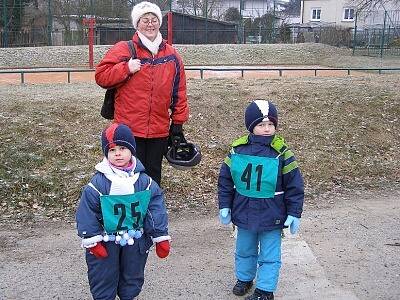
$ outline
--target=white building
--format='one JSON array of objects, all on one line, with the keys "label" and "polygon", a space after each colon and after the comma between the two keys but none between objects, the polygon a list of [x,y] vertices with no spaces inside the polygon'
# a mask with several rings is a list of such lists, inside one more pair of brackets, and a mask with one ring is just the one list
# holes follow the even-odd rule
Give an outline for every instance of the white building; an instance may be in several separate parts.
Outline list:
[{"label": "white building", "polygon": [[[224,15],[227,10],[232,7],[237,8],[241,13],[244,18],[250,18],[254,19],[262,16],[269,12],[282,10],[282,4],[286,3],[289,0],[216,0],[212,1],[208,0],[208,10],[212,12],[212,17],[216,19],[221,19]],[[182,0],[178,5],[177,0],[173,0],[173,9],[177,11],[190,14],[194,14],[194,9],[190,4],[184,5]]]},{"label": "white building", "polygon": [[[348,0],[301,0],[301,23],[303,24],[320,22],[322,26],[324,24],[339,25],[345,27],[354,27],[357,10],[357,8],[354,4],[354,1]],[[393,1],[385,4],[379,4],[369,9],[368,14],[365,10],[361,17],[363,18],[357,20],[359,24],[369,24],[371,25],[383,23],[384,13],[386,11],[400,10],[400,6],[399,2]]]},{"label": "white building", "polygon": [[324,24],[341,25],[347,27],[353,27],[354,25],[356,8],[351,4],[351,1],[345,0],[301,0],[301,23],[303,24],[313,22],[319,22]]}]

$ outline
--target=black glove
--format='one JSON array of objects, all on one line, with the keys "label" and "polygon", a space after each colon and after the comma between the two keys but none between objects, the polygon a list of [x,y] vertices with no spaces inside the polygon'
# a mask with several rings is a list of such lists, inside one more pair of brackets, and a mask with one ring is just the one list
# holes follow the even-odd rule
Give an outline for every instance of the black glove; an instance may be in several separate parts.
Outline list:
[{"label": "black glove", "polygon": [[173,122],[170,126],[170,135],[178,135],[183,134],[183,131],[182,124],[173,124]]},{"label": "black glove", "polygon": [[183,131],[182,124],[174,124],[172,123],[170,127],[168,143],[169,146],[171,146],[173,142],[177,142],[177,144],[182,143],[186,143],[186,140],[184,136]]}]

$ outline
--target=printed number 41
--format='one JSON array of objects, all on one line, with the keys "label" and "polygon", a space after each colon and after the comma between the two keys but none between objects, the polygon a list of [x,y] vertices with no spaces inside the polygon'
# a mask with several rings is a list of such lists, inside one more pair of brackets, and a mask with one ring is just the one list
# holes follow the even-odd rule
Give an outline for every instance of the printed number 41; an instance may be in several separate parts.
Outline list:
[{"label": "printed number 41", "polygon": [[[242,181],[246,183],[246,189],[249,190],[250,190],[252,174],[253,172],[253,165],[250,163],[249,163],[242,174],[241,179]],[[255,167],[255,171],[257,174],[257,181],[256,190],[259,191],[261,190],[261,182],[263,167],[263,165],[258,165]]]}]

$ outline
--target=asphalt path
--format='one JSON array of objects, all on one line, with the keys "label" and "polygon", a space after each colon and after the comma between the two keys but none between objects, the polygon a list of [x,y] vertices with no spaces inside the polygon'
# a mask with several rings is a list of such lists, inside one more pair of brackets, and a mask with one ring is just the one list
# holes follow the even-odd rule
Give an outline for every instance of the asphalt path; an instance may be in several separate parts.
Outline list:
[{"label": "asphalt path", "polygon": [[[243,299],[232,295],[231,289],[235,281],[233,266],[234,235],[231,227],[219,225],[217,218],[206,217],[171,220],[170,225],[170,233],[173,238],[171,254],[167,259],[158,259],[152,249],[149,255],[143,291],[137,299],[169,299],[173,300],[184,299]],[[75,232],[73,224],[58,223],[50,224],[45,223],[25,231],[21,230],[14,231],[4,228],[0,232],[0,236],[3,242],[0,253],[0,299],[91,299],[87,282],[83,250],[79,246],[80,242]],[[283,262],[279,285],[275,299],[290,300],[312,299],[355,300],[358,298],[352,292],[341,289],[330,282],[325,275],[324,271],[310,248],[300,235],[292,236],[287,233],[283,241]]]}]

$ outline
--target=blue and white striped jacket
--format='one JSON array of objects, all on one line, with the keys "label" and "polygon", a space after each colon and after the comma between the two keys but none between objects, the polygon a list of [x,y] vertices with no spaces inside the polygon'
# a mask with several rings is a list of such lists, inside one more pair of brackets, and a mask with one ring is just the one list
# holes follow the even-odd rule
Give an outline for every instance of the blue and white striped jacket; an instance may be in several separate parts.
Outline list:
[{"label": "blue and white striped jacket", "polygon": [[[302,212],[304,197],[304,182],[293,153],[286,145],[283,138],[276,135],[272,136],[262,136],[250,134],[238,139],[232,143],[232,149],[230,154],[226,157],[224,162],[221,167],[218,182],[218,194],[219,208],[231,208],[232,223],[241,228],[248,230],[259,232],[283,228],[287,215],[291,215],[300,219]],[[236,191],[233,179],[231,173],[231,157],[232,153],[264,157],[279,158],[279,163],[276,190],[274,198],[255,198],[243,196]]]}]

